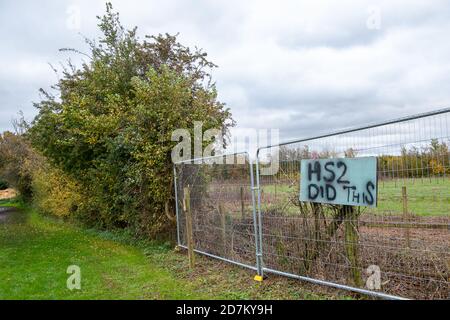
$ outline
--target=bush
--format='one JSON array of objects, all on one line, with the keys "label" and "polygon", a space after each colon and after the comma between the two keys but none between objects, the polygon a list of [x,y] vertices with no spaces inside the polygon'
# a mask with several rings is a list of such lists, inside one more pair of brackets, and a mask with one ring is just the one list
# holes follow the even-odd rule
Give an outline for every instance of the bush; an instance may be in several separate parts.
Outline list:
[{"label": "bush", "polygon": [[8,182],[2,179],[0,179],[0,190],[4,190],[9,188],[9,186]]},{"label": "bush", "polygon": [[78,208],[82,203],[82,199],[79,186],[75,181],[66,175],[59,169],[53,167],[47,163],[33,172],[32,191],[33,189],[33,204],[38,208],[40,212],[44,212],[59,217],[67,217],[74,216]]},{"label": "bush", "polygon": [[[42,90],[45,99],[36,105],[40,111],[27,134],[35,148],[45,156],[54,167],[60,168],[61,172],[49,177],[46,172],[41,172],[34,186],[39,198],[49,198],[41,190],[50,190],[48,195],[54,195],[64,200],[64,208],[79,198],[78,194],[65,198],[66,190],[83,189],[83,200],[76,209],[76,214],[89,224],[105,228],[130,228],[137,234],[153,236],[173,230],[173,221],[164,213],[167,203],[174,212],[173,185],[171,151],[175,144],[170,137],[175,129],[184,128],[193,131],[194,121],[203,121],[203,129],[220,128],[224,134],[233,123],[228,109],[218,101],[215,87],[207,70],[214,66],[200,50],[192,51],[177,42],[176,37],[168,35],[151,36],[142,41],[136,36],[136,29],[126,31],[120,23],[117,14],[112,11],[111,5],[107,3],[107,13],[98,21],[103,36],[95,41],[87,41],[91,48],[90,59],[79,69],[72,65],[65,69],[57,85],[58,98]],[[48,185],[49,180],[66,185],[66,178],[73,184],[63,192]]]},{"label": "bush", "polygon": [[24,199],[31,199],[32,193],[32,174],[35,169],[40,166],[43,160],[31,147],[27,140],[22,135],[14,134],[10,132],[5,132],[0,135],[0,173],[9,186],[16,189]]}]

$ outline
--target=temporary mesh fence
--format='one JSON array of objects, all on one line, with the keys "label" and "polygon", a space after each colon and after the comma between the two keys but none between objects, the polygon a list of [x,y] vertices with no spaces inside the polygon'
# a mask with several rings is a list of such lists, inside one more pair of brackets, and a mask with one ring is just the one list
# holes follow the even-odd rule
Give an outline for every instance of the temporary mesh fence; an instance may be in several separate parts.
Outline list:
[{"label": "temporary mesh fence", "polygon": [[[293,276],[303,276],[358,288],[364,288],[404,297],[436,299],[449,299],[450,238],[449,226],[450,218],[450,110],[446,109],[380,124],[262,148],[258,150],[259,176],[259,209],[262,227],[260,231],[264,266],[267,271],[280,271]],[[377,157],[378,167],[378,207],[350,206],[299,201],[301,160],[309,159],[362,158],[360,157]],[[264,168],[265,175],[260,174]]]},{"label": "temporary mesh fence", "polygon": [[189,193],[192,224],[192,235],[194,242],[194,248],[199,252],[224,260],[251,268],[256,269],[256,239],[255,209],[252,185],[253,181],[253,172],[247,153],[240,153],[231,155],[206,158],[182,162],[175,165],[176,191],[178,214],[178,239],[181,246],[187,247],[187,216],[183,202],[187,192]]},{"label": "temporary mesh fence", "polygon": [[[258,149],[254,166],[247,153],[190,160],[175,164],[174,171],[179,245],[187,248],[187,216],[191,217],[194,248],[197,252],[255,270],[260,274],[273,273],[335,287],[387,298],[401,297],[431,299],[450,299],[450,108],[428,113],[265,147]],[[299,201],[302,159],[357,159],[376,156],[377,166],[377,207],[353,206]],[[186,211],[185,196],[189,199],[190,215]]]}]

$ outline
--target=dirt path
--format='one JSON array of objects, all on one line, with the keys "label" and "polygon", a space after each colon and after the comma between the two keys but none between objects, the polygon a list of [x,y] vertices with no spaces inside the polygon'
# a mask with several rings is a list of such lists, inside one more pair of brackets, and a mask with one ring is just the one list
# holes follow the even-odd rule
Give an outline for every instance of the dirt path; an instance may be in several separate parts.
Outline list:
[{"label": "dirt path", "polygon": [[[0,204],[0,223],[11,222],[17,222],[16,218],[20,218],[21,214],[18,214],[19,210],[17,208],[13,207],[9,207],[1,206]],[[7,201],[12,199],[16,197],[17,193],[15,189],[9,188],[4,190],[0,190],[0,201],[4,201],[3,200]]]},{"label": "dirt path", "polygon": [[10,207],[1,207],[0,205],[0,224],[5,223],[13,222],[17,222],[18,219],[20,215],[18,210],[16,208]]}]

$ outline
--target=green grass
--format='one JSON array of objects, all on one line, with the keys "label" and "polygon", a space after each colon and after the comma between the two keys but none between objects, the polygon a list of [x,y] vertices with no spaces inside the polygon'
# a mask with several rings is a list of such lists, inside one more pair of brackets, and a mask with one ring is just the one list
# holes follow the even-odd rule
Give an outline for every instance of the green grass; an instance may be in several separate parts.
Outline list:
[{"label": "green grass", "polygon": [[17,198],[13,199],[1,199],[0,202],[0,207],[12,207],[19,208],[24,206],[24,203],[22,199],[20,198]]},{"label": "green grass", "polygon": [[[376,209],[368,209],[367,212],[371,212],[379,214],[402,214],[402,186],[406,186],[408,199],[408,211],[415,215],[422,216],[442,216],[450,214],[450,178],[445,178],[404,179],[398,180],[379,181],[378,190],[378,205]],[[262,186],[263,193],[270,196],[272,205],[277,203],[282,204],[286,203],[294,196],[298,196],[299,190],[298,184],[291,185],[285,184],[274,185],[274,184],[263,185]],[[292,214],[298,211],[294,208],[288,207],[286,210],[292,209]]]},{"label": "green grass", "polygon": [[[0,299],[307,299],[348,298],[335,291],[279,277],[272,277],[260,284],[252,280],[254,273],[250,271],[198,255],[195,270],[189,270],[185,252],[175,252],[170,245],[143,241],[136,241],[124,233],[89,230],[64,222],[45,217],[29,209],[25,209],[10,215],[8,221],[0,221]],[[81,290],[70,291],[65,285],[69,276],[66,272],[69,265],[78,265],[81,269]],[[14,201],[2,201],[0,205],[20,207],[22,203]]]},{"label": "green grass", "polygon": [[[151,264],[143,253],[136,248],[112,241],[103,239],[82,230],[43,218],[34,213],[28,215],[22,214],[15,221],[0,225],[0,299],[98,299],[185,298],[201,298],[202,296],[184,288],[185,284],[173,278],[168,271]],[[70,265],[76,265],[81,268],[82,280],[82,289],[71,291],[66,288],[66,281],[69,275],[65,272]]]},{"label": "green grass", "polygon": [[423,179],[403,179],[405,180],[379,182],[378,207],[375,212],[385,212],[401,214],[403,209],[402,202],[402,186],[405,186],[407,191],[408,209],[412,214],[423,216],[441,216],[450,214],[450,178],[425,178]]}]

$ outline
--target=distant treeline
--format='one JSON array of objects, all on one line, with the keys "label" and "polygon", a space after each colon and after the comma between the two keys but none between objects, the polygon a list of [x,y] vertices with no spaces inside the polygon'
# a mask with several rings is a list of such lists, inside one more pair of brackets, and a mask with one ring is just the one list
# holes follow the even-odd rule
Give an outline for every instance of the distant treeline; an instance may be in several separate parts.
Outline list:
[{"label": "distant treeline", "polygon": [[[421,141],[421,147],[402,147],[399,155],[378,155],[378,170],[380,178],[404,178],[421,177],[438,176],[450,174],[450,153],[448,145],[444,142],[437,139],[431,139],[428,145],[424,146]],[[341,157],[353,158],[361,155],[355,150],[350,148],[342,154],[331,151],[325,151],[319,152],[310,150],[308,146],[300,148],[293,148],[281,147],[279,151],[280,169],[276,176],[281,177],[286,174],[291,175],[296,171],[300,172],[300,164],[302,159],[319,159]]]},{"label": "distant treeline", "polygon": [[[396,178],[430,177],[450,175],[450,153],[448,145],[444,142],[437,139],[431,139],[429,143],[425,146],[421,143],[422,147],[402,147],[399,155],[381,155],[377,156],[379,177],[383,179]],[[286,178],[290,179],[299,177],[301,160],[304,159],[320,159],[344,157],[351,158],[361,156],[357,151],[351,148],[342,153],[338,153],[333,151],[322,151],[320,152],[312,150],[307,146],[292,148],[283,146],[278,149],[279,152],[278,157],[279,161],[278,170],[273,174],[273,178],[281,179]],[[211,176],[226,180],[237,180],[249,177],[249,168],[248,164],[242,165],[220,165],[214,164],[208,172]],[[277,157],[272,153],[267,160],[261,160],[260,167],[268,167],[271,161],[277,161]]]}]

